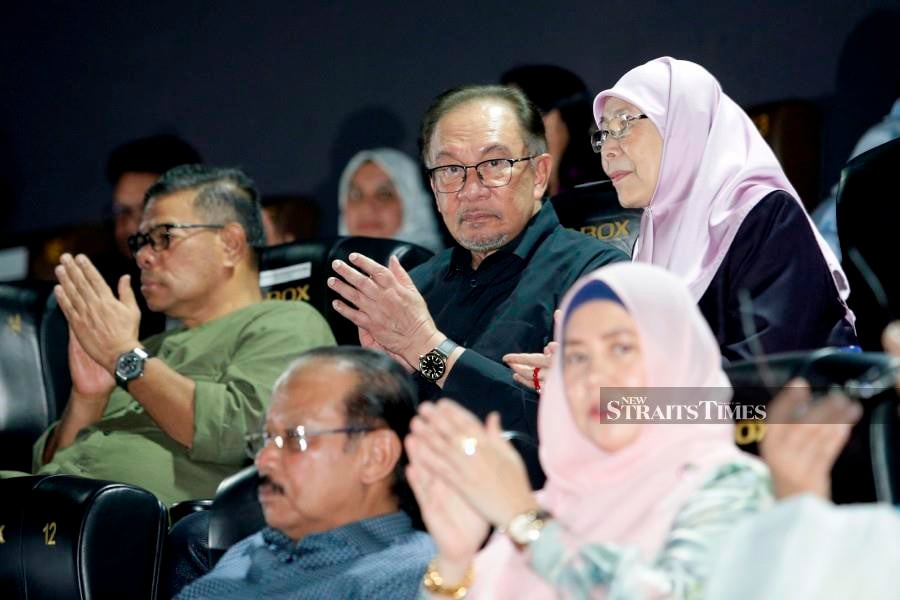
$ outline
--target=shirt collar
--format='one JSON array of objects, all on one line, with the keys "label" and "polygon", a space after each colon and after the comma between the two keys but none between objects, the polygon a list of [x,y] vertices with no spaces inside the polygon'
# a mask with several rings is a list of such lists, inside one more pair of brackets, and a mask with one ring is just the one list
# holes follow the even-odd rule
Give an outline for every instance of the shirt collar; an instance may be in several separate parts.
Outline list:
[{"label": "shirt collar", "polygon": [[[398,537],[411,533],[413,529],[409,516],[400,511],[388,514],[357,521],[326,531],[306,536],[296,542],[277,529],[266,527],[261,532],[264,543],[282,562],[291,562],[299,558],[310,559],[314,554],[327,553],[336,563],[381,550],[393,543]],[[334,552],[340,548],[339,554]]]},{"label": "shirt collar", "polygon": [[[540,209],[528,222],[523,230],[519,235],[485,259],[485,263],[499,254],[516,256],[523,261],[527,262],[543,241],[548,236],[559,226],[559,221],[552,204],[549,200],[544,200]],[[461,270],[465,272],[471,271],[471,252],[458,245],[453,246],[447,277],[455,271]]]}]

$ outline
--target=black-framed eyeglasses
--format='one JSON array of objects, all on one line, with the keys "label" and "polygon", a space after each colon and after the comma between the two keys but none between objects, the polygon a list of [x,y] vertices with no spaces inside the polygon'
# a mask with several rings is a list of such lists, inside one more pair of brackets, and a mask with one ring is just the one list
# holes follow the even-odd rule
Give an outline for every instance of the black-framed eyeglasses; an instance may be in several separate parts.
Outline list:
[{"label": "black-framed eyeglasses", "polygon": [[301,425],[291,430],[287,430],[282,434],[273,434],[266,431],[245,435],[246,446],[245,450],[250,458],[255,458],[259,452],[273,441],[278,449],[287,448],[289,452],[300,453],[306,452],[309,447],[309,438],[334,434],[349,434],[364,433],[376,430],[379,427],[367,426],[359,426],[320,430],[310,430],[305,426]]},{"label": "black-framed eyeglasses", "polygon": [[630,115],[626,114],[619,114],[604,122],[605,127],[594,132],[591,136],[591,145],[595,153],[601,153],[603,145],[609,137],[616,139],[621,139],[628,134],[634,121],[647,118],[649,117],[645,114]]},{"label": "black-framed eyeglasses", "polygon": [[138,232],[128,237],[127,241],[129,249],[134,258],[144,245],[150,244],[152,249],[157,252],[168,249],[172,237],[171,230],[176,229],[220,229],[224,228],[224,224],[181,224],[166,223],[156,225],[150,229],[145,233]]},{"label": "black-framed eyeglasses", "polygon": [[508,185],[512,177],[513,166],[517,163],[533,159],[535,155],[514,159],[490,159],[482,161],[474,165],[444,165],[432,168],[427,171],[437,191],[441,193],[454,193],[459,191],[464,187],[469,169],[475,169],[481,183],[486,187],[493,188]]}]

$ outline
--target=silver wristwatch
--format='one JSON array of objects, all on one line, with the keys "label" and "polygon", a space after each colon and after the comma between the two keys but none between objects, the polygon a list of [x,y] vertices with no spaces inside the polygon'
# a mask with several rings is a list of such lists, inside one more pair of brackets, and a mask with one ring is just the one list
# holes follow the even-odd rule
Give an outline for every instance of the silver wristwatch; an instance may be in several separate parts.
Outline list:
[{"label": "silver wristwatch", "polygon": [[147,350],[141,347],[137,347],[119,356],[117,360],[114,374],[117,385],[126,391],[130,382],[142,376],[144,372],[145,363],[151,356]]}]

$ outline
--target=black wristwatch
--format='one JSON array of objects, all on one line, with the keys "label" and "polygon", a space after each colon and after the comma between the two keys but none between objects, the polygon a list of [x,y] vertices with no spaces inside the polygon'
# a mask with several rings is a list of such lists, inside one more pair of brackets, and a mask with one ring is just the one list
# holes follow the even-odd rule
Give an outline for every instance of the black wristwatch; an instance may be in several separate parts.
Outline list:
[{"label": "black wristwatch", "polygon": [[424,355],[420,356],[418,369],[424,378],[432,382],[438,381],[446,372],[447,360],[454,350],[460,346],[448,338],[447,338],[436,347]]},{"label": "black wristwatch", "polygon": [[142,376],[144,372],[145,363],[151,356],[147,350],[141,347],[138,347],[124,353],[118,357],[114,374],[117,385],[127,391],[129,382]]}]

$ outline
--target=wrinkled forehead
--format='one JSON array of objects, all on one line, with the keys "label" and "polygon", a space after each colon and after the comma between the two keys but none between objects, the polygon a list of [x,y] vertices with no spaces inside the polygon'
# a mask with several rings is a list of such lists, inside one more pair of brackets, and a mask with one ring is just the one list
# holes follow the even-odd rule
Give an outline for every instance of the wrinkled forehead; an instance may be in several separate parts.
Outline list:
[{"label": "wrinkled forehead", "polygon": [[346,400],[356,390],[358,379],[354,372],[338,363],[317,359],[313,359],[296,364],[287,376],[279,381],[274,390],[267,418],[267,423],[290,428],[307,423],[334,426],[342,426],[346,419]]},{"label": "wrinkled forehead", "polygon": [[517,153],[521,151],[525,144],[522,130],[512,106],[503,101],[491,99],[481,99],[470,101],[455,107],[440,118],[435,127],[430,146],[432,160],[464,154],[482,156],[494,151]]},{"label": "wrinkled forehead", "polygon": [[145,207],[141,222],[140,229],[145,231],[159,224],[168,223],[179,223],[184,224],[197,222],[198,216],[194,204],[197,190],[182,190],[168,195],[153,198]]}]

